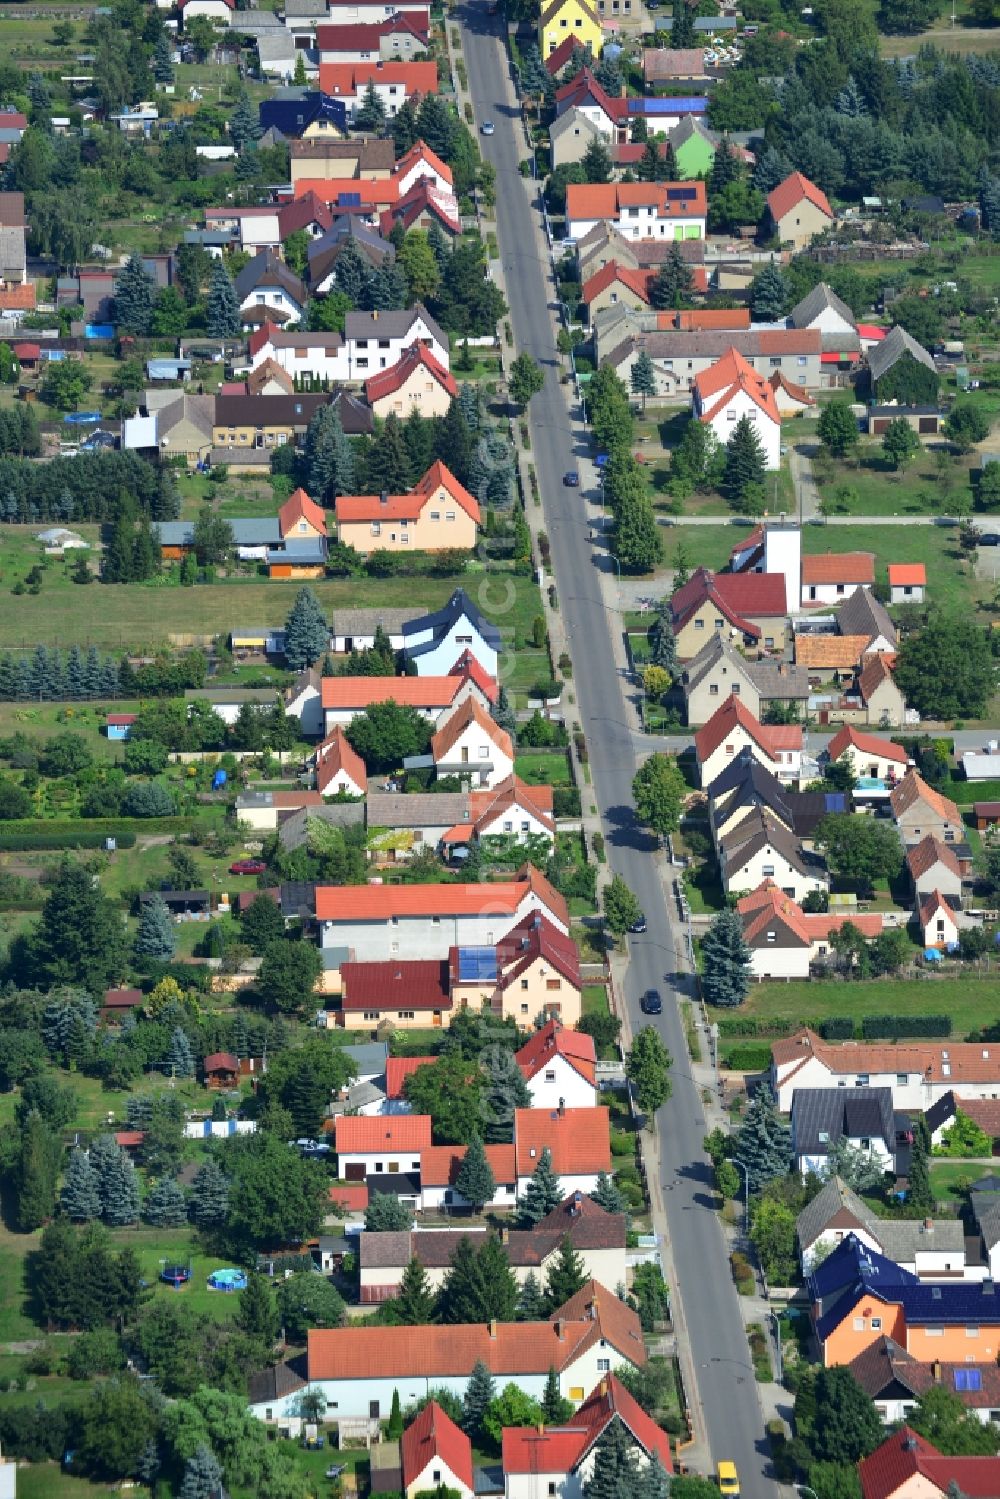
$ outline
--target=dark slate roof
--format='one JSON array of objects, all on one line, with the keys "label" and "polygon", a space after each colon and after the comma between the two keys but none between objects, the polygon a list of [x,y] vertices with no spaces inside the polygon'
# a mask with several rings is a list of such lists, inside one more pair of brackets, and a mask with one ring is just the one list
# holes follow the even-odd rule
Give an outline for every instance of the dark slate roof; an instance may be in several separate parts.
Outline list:
[{"label": "dark slate roof", "polygon": [[870,640],[881,634],[893,645],[896,641],[896,631],[884,607],[871,590],[859,587],[836,610],[837,625],[840,635],[868,635]]},{"label": "dark slate roof", "polygon": [[309,920],[315,913],[315,882],[303,881],[286,881],[279,886],[279,900],[282,913],[286,919],[298,917]]},{"label": "dark slate roof", "polygon": [[411,1174],[407,1173],[368,1175],[365,1180],[370,1196],[379,1195],[387,1195],[420,1196],[421,1180],[419,1172]]},{"label": "dark slate roof", "polygon": [[794,306],[787,319],[791,325],[798,328],[807,327],[823,310],[831,309],[852,326],[856,326],[856,321],[851,310],[832,290],[826,283],[821,282]]},{"label": "dark slate roof", "polygon": [[248,1381],[248,1398],[250,1404],[264,1404],[270,1401],[276,1401],[304,1387],[308,1382],[304,1365],[304,1355],[299,1358],[268,1368],[250,1377]]},{"label": "dark slate roof", "polygon": [[296,276],[279,256],[269,249],[261,251],[248,262],[237,275],[234,285],[237,300],[241,303],[260,286],[279,286],[301,307],[305,306],[307,299],[307,291],[302,281]]},{"label": "dark slate roof", "polygon": [[307,127],[317,120],[327,120],[346,133],[346,107],[343,100],[333,98],[318,91],[309,91],[298,97],[276,97],[263,100],[259,106],[259,117],[262,130],[275,129],[288,138],[300,138]]},{"label": "dark slate roof", "polygon": [[[437,611],[408,621],[403,625],[404,647],[406,637],[425,633],[431,629],[435,642],[446,634],[454,622],[464,616],[469,620],[484,640],[496,650],[500,650],[501,638],[499,629],[485,618],[471,601],[462,588],[455,591],[444,606]],[[408,654],[416,655],[431,647],[422,645],[408,648]]]},{"label": "dark slate roof", "polygon": [[930,1364],[922,1363],[911,1355],[891,1338],[883,1337],[865,1349],[848,1366],[860,1386],[872,1399],[876,1399],[890,1391],[893,1385],[900,1385],[904,1391],[916,1399],[935,1381]]},{"label": "dark slate roof", "polygon": [[906,354],[910,355],[914,360],[932,371],[935,369],[933,358],[901,325],[895,325],[883,340],[872,347],[868,354],[868,362],[871,379],[876,382]]},{"label": "dark slate roof", "polygon": [[843,1136],[851,1139],[880,1137],[891,1152],[894,1146],[892,1090],[888,1088],[829,1088],[796,1090],[792,1097],[791,1120],[794,1143],[797,1154],[826,1154]]}]

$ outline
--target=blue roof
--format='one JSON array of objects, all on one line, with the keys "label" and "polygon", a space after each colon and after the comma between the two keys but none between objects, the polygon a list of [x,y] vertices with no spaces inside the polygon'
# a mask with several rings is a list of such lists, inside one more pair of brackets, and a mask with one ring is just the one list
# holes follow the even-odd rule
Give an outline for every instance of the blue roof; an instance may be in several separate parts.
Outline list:
[{"label": "blue roof", "polygon": [[192,363],[188,360],[171,358],[149,359],[146,365],[148,377],[152,379],[158,378],[165,379],[175,378],[183,372],[190,372]]},{"label": "blue roof", "polygon": [[656,116],[663,115],[702,115],[707,112],[708,102],[707,96],[659,98],[632,98],[628,100],[628,111],[630,115]]},{"label": "blue roof", "polygon": [[460,947],[458,951],[458,976],[460,982],[495,981],[497,974],[496,951],[494,947]]},{"label": "blue roof", "polygon": [[808,1277],[807,1284],[811,1301],[819,1301],[854,1282],[860,1283],[863,1289],[873,1291],[910,1283],[918,1284],[916,1276],[902,1268],[892,1260],[865,1246],[852,1232],[841,1243]]},{"label": "blue roof", "polygon": [[[853,1310],[862,1296],[871,1295],[885,1303],[901,1306],[907,1323],[1000,1324],[1000,1298],[991,1279],[980,1282],[946,1282],[938,1285],[921,1283],[916,1276],[861,1244],[853,1234],[849,1234],[838,1248],[807,1279],[810,1300],[820,1303],[822,1313],[816,1323],[817,1336],[822,1342]],[[822,1301],[828,1297],[834,1298],[828,1310],[822,1311]]]},{"label": "blue roof", "polygon": [[259,117],[262,130],[275,129],[285,136],[299,138],[308,126],[318,119],[327,119],[346,132],[346,107],[343,100],[334,98],[319,91],[310,91],[300,98],[274,98],[261,101],[259,108]]},{"label": "blue roof", "polygon": [[192,545],[193,539],[194,523],[181,521],[172,522],[157,522],[156,527],[161,545]]},{"label": "blue roof", "polygon": [[498,651],[502,642],[499,629],[485,618],[471,601],[463,589],[458,589],[451,596],[446,604],[439,610],[405,622],[402,628],[403,636],[417,635],[432,631],[434,636],[434,642],[408,648],[408,654],[414,655],[433,648],[434,643],[447,634],[452,624],[464,616],[475,628],[486,643]]},{"label": "blue roof", "polygon": [[279,523],[276,517],[262,517],[258,518],[231,518],[230,523],[235,544],[247,546],[266,546],[275,545],[281,540]]}]

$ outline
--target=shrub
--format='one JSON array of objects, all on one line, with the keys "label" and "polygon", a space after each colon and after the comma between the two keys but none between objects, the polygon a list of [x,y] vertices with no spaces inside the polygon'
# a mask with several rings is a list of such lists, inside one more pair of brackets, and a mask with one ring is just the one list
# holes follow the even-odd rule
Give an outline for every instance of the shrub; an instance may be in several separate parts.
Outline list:
[{"label": "shrub", "polygon": [[611,1130],[611,1147],[612,1155],[616,1157],[634,1157],[634,1140],[632,1135],[623,1131]]},{"label": "shrub", "polygon": [[582,808],[580,790],[574,787],[554,788],[553,797],[553,813],[556,818],[578,818],[581,814]]},{"label": "shrub", "polygon": [[763,1071],[769,1068],[771,1063],[771,1046],[765,1043],[745,1043],[732,1048],[727,1057],[727,1065],[731,1070],[751,1072]]},{"label": "shrub", "polygon": [[825,1019],[820,1028],[820,1033],[824,1040],[849,1040],[853,1038],[854,1030],[853,1020],[849,1017],[838,1016]]},{"label": "shrub", "polygon": [[904,1037],[946,1038],[951,1035],[952,1027],[951,1015],[873,1015],[863,1016],[861,1022],[862,1035],[864,1039],[897,1039]]},{"label": "shrub", "polygon": [[[63,831],[25,832],[21,833],[9,832],[0,833],[0,851],[58,850],[71,848],[90,849],[103,848],[109,833],[81,830],[74,826]],[[134,833],[114,833],[119,848],[132,848],[136,840]],[[64,826],[59,823],[52,826]]]}]

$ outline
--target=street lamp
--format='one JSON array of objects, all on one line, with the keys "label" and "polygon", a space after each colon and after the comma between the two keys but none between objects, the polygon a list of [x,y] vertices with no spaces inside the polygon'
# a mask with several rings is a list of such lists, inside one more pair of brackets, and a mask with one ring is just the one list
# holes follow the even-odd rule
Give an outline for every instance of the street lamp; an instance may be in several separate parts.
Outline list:
[{"label": "street lamp", "polygon": [[777,1364],[778,1384],[783,1383],[783,1367],[781,1341],[781,1334],[780,1321],[776,1312],[772,1309],[768,1309],[767,1314],[773,1323],[774,1327],[777,1356]]},{"label": "street lamp", "polygon": [[745,1182],[745,1229],[748,1240],[749,1238],[749,1170],[747,1164],[742,1160],[734,1156],[731,1158],[735,1164],[741,1168],[744,1174]]}]

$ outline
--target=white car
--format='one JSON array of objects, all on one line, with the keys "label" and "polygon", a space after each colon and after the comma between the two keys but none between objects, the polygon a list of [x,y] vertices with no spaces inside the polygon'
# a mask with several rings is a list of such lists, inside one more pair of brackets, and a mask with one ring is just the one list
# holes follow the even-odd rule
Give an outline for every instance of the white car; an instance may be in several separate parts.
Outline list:
[{"label": "white car", "polygon": [[495,132],[495,124],[490,120],[485,120],[481,126],[481,134],[484,136],[492,136]]}]

